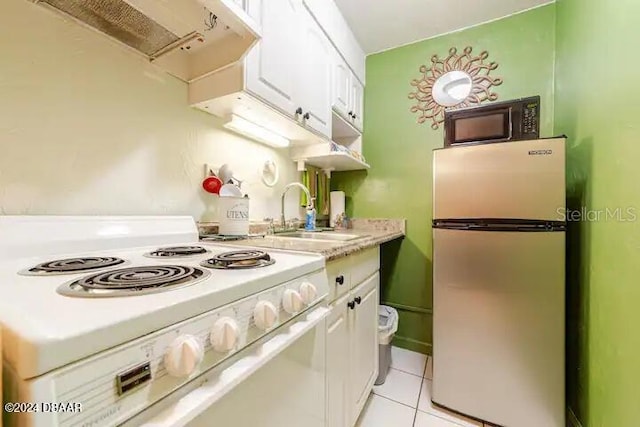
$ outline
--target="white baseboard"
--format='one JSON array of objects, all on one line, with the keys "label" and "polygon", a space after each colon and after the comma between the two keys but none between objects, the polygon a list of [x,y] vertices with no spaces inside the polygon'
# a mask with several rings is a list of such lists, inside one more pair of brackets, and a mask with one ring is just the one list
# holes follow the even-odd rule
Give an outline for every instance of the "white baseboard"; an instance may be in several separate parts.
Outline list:
[{"label": "white baseboard", "polygon": [[571,407],[567,407],[567,427],[582,427],[581,423],[580,422],[573,411]]}]

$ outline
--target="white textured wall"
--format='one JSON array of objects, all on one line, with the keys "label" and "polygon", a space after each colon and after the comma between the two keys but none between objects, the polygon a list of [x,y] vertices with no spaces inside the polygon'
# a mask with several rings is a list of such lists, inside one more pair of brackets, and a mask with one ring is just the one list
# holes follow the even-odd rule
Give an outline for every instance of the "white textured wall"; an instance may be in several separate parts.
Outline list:
[{"label": "white textured wall", "polygon": [[[299,177],[286,151],[278,151],[227,132],[221,127],[219,119],[191,108],[187,104],[186,84],[166,74],[139,56],[111,40],[64,17],[26,0],[0,0],[0,214],[189,214],[198,219],[215,220],[216,198],[200,190],[204,163],[231,164],[238,177],[246,180],[242,190],[251,196],[251,219],[279,215],[279,195],[283,186]],[[259,167],[270,156],[280,167],[280,182],[272,189],[262,185],[258,173]],[[294,195],[287,199],[287,215],[300,216]]]}]

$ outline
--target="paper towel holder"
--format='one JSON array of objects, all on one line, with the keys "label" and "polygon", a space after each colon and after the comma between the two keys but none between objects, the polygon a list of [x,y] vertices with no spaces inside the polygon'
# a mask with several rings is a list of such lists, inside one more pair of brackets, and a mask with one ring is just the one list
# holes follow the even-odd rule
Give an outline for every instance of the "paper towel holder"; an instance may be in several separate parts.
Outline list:
[{"label": "paper towel holder", "polygon": [[[344,191],[331,191],[329,196],[330,202],[330,206],[329,225],[334,228],[338,223],[343,221],[339,218],[345,218],[346,204],[346,196]],[[342,203],[338,203],[340,198],[342,199]],[[337,196],[336,200],[334,202],[334,196]],[[341,205],[339,209],[337,206]]]}]

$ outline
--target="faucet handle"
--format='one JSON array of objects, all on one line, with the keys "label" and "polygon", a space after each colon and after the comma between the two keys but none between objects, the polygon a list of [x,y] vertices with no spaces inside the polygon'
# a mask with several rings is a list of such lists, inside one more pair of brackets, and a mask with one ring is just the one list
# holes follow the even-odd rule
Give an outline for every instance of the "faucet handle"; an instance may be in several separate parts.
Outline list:
[{"label": "faucet handle", "polygon": [[266,222],[268,222],[267,234],[271,235],[274,234],[275,234],[275,230],[274,219],[269,217],[265,217],[263,220]]}]

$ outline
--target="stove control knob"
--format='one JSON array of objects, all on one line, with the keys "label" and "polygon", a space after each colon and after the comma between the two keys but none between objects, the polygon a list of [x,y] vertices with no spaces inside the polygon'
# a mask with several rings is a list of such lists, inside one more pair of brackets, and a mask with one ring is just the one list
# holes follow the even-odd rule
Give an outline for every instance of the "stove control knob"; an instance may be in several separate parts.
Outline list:
[{"label": "stove control knob", "polygon": [[188,376],[194,372],[203,359],[204,354],[204,350],[202,345],[196,337],[192,335],[183,335],[178,337],[171,343],[164,356],[164,364],[167,371],[172,377],[183,377]]},{"label": "stove control knob", "polygon": [[222,317],[215,322],[210,336],[210,341],[215,351],[222,353],[229,352],[235,348],[239,337],[239,329],[235,320],[228,317]]},{"label": "stove control knob", "polygon": [[299,292],[291,289],[288,289],[284,291],[282,300],[282,304],[285,311],[289,314],[295,314],[302,310],[304,306],[303,300]]},{"label": "stove control knob", "polygon": [[300,287],[300,294],[304,303],[308,305],[312,304],[316,300],[318,292],[316,286],[309,282],[303,282]]},{"label": "stove control knob", "polygon": [[274,304],[268,301],[259,301],[256,305],[253,312],[253,316],[254,322],[257,327],[262,330],[267,330],[273,327],[277,321],[278,317],[278,310]]}]

